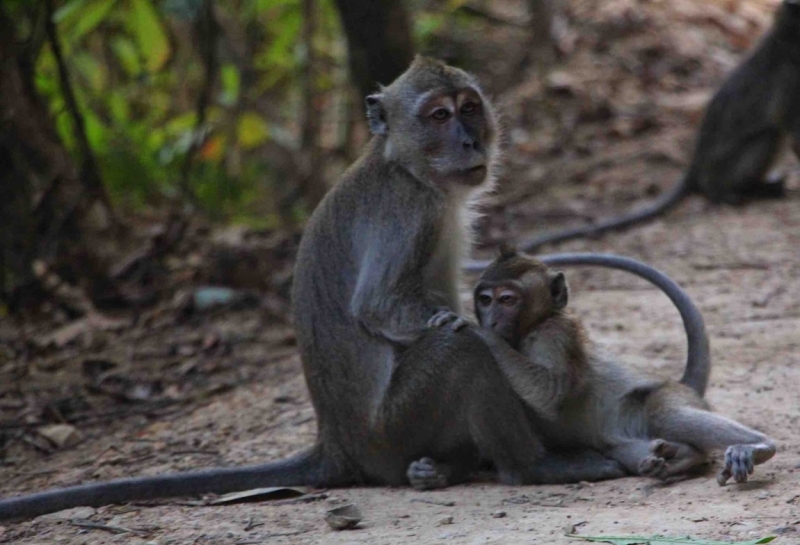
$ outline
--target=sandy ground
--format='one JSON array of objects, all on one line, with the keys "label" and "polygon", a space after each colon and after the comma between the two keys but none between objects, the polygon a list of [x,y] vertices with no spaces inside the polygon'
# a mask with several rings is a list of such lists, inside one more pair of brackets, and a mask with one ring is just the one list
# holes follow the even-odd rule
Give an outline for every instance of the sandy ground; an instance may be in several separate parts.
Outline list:
[{"label": "sandy ground", "polygon": [[[717,486],[712,468],[700,477],[666,485],[643,478],[564,486],[507,487],[488,483],[467,485],[430,493],[385,488],[332,490],[320,501],[284,504],[265,503],[215,507],[195,507],[173,502],[157,506],[117,506],[78,512],[75,516],[143,532],[140,536],[77,528],[67,522],[44,518],[7,526],[0,539],[16,543],[314,543],[574,543],[563,534],[573,525],[581,535],[665,534],[740,541],[780,533],[779,544],[800,542],[800,414],[796,396],[800,380],[797,332],[800,315],[797,239],[800,235],[800,206],[796,199],[739,209],[708,209],[698,199],[664,220],[590,245],[647,259],[675,277],[691,293],[706,316],[712,343],[715,368],[707,397],[718,411],[769,433],[779,444],[778,454],[745,485]],[[296,355],[274,364],[271,379],[234,390],[188,412],[154,422],[132,422],[103,437],[88,441],[68,451],[3,472],[4,490],[16,492],[126,474],[155,473],[218,463],[239,464],[277,458],[313,442],[314,422]],[[665,377],[678,377],[685,347],[676,313],[662,294],[620,273],[572,271],[574,302],[597,342],[626,362]],[[358,530],[332,533],[323,521],[325,509],[347,502],[358,504],[365,518]],[[577,242],[570,246],[578,250],[591,243]],[[175,441],[194,447],[177,449]],[[688,251],[691,242],[703,251]]]},{"label": "sandy ground", "polygon": [[[798,350],[800,321],[800,193],[796,176],[789,197],[781,202],[763,202],[742,208],[712,207],[694,197],[662,219],[629,232],[561,245],[560,250],[608,250],[643,259],[664,270],[688,290],[705,315],[712,343],[714,369],[707,397],[717,411],[772,435],[779,446],[775,459],[758,468],[750,483],[720,487],[714,481],[715,466],[697,477],[669,484],[633,477],[609,482],[563,486],[506,487],[487,482],[427,493],[385,488],[331,490],[313,497],[314,501],[275,502],[209,507],[174,501],[151,505],[112,506],[0,526],[0,542],[24,544],[102,544],[393,543],[577,543],[564,533],[591,535],[663,534],[734,541],[779,534],[778,544],[800,543],[800,354]],[[282,457],[314,442],[315,422],[295,350],[283,348],[283,355],[257,368],[233,389],[158,417],[134,416],[84,428],[85,440],[72,448],[46,456],[31,448],[0,466],[2,496],[98,479],[211,466],[253,463]],[[680,377],[686,345],[677,314],[666,298],[646,284],[621,273],[583,269],[569,269],[573,303],[596,342],[627,364],[663,377]],[[680,176],[680,164],[621,163],[607,168],[587,186],[544,182],[541,170],[528,174],[535,180],[522,203],[493,218],[490,224],[518,236],[541,225],[539,213],[569,202],[581,209],[618,210],[627,206],[625,199],[641,198],[641,185],[608,184],[604,181],[640,178],[644,172],[653,183],[668,183]],[[663,149],[675,142],[684,157],[691,128],[680,116],[635,139],[642,146]],[[332,532],[323,521],[325,510],[351,501],[360,507],[365,518],[356,531]],[[261,361],[270,348],[252,344],[232,346],[231,361]],[[73,525],[72,517],[130,530],[120,534]],[[705,93],[728,65],[726,60],[695,83]],[[555,173],[575,163],[561,157],[538,161]],[[531,156],[519,155],[516,164],[532,162]],[[519,188],[509,181],[503,186],[506,193]],[[203,328],[225,328],[219,320]]]}]

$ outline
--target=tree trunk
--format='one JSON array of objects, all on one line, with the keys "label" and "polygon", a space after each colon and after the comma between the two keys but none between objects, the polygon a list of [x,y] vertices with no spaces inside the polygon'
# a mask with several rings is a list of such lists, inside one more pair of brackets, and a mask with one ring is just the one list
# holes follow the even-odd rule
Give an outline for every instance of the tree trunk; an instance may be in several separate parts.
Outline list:
[{"label": "tree trunk", "polygon": [[556,55],[556,37],[555,37],[558,14],[560,6],[558,0],[529,0],[530,24],[531,37],[530,38],[528,54],[525,59],[525,64],[533,61],[539,68],[550,65],[554,62]]},{"label": "tree trunk", "polygon": [[0,134],[0,186],[3,196],[0,200],[0,292],[0,299],[13,311],[35,302],[45,291],[41,281],[41,266],[38,275],[34,273],[34,263],[39,262],[61,279],[75,285],[81,285],[91,298],[106,290],[102,251],[114,247],[109,221],[110,212],[98,193],[83,182],[71,157],[59,139],[45,103],[36,95],[32,70],[35,63],[29,51],[19,44],[13,22],[7,12],[0,6]]},{"label": "tree trunk", "polygon": [[409,19],[402,0],[335,0],[347,38],[349,65],[352,80],[358,89],[362,99],[377,90],[377,84],[388,85],[407,68],[413,57],[414,50],[410,32]]},{"label": "tree trunk", "polygon": [[314,44],[318,17],[316,0],[302,0],[304,18],[302,34],[306,50],[305,64],[300,77],[303,96],[302,104],[303,116],[301,135],[301,150],[299,159],[301,174],[300,189],[309,209],[313,210],[322,199],[327,191],[321,170],[321,152],[320,145],[321,113],[317,111],[319,96],[317,89],[317,81],[319,66]]}]

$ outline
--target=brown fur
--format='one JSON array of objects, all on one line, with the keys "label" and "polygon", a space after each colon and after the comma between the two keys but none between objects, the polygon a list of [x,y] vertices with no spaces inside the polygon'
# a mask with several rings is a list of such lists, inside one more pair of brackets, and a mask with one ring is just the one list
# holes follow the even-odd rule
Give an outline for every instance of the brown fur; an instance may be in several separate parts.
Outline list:
[{"label": "brown fur", "polygon": [[[513,387],[535,412],[540,431],[547,437],[546,445],[551,448],[593,448],[622,464],[633,474],[665,478],[681,474],[704,462],[709,451],[716,449],[726,449],[724,466],[717,479],[722,484],[732,477],[738,482],[745,482],[754,465],[765,462],[774,455],[775,447],[771,439],[736,422],[710,412],[705,400],[691,388],[675,381],[659,381],[637,376],[611,360],[600,357],[592,351],[579,320],[555,305],[550,317],[536,320],[537,325],[525,331],[520,339],[509,338],[505,349],[497,342],[492,347]],[[533,259],[505,251],[487,270],[492,285],[508,282],[508,289],[520,289],[520,280],[529,275],[554,277],[543,271],[543,264]],[[543,289],[541,283],[523,282],[522,307],[514,309],[516,319],[522,322],[530,311],[528,301],[551,298],[558,290]],[[529,362],[529,374],[519,371],[520,366],[507,367],[503,360],[513,361],[522,357]],[[475,308],[481,326],[490,330],[497,320]],[[475,294],[484,293],[485,277],[480,278]],[[509,350],[509,346],[519,346],[517,351]],[[484,300],[483,308],[490,309],[490,305]]]}]

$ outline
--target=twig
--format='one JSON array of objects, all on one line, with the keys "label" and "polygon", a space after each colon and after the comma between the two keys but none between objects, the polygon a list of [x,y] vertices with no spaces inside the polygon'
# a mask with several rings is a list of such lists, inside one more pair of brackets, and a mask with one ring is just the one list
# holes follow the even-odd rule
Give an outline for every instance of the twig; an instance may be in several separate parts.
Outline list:
[{"label": "twig", "polygon": [[131,533],[140,536],[149,535],[149,531],[138,530],[125,527],[102,524],[83,519],[71,519],[68,521],[71,525],[82,528],[106,531],[115,534]]},{"label": "twig", "polygon": [[201,146],[204,139],[200,135],[206,120],[207,109],[210,102],[216,80],[218,63],[217,52],[218,26],[214,14],[214,7],[213,0],[204,0],[197,21],[197,37],[200,44],[205,75],[204,81],[199,93],[196,108],[196,119],[194,133],[190,146],[187,151],[181,171],[181,191],[183,195],[193,206],[197,207],[197,197],[191,187],[189,177],[194,159]]},{"label": "twig", "polygon": [[251,517],[248,521],[244,528],[244,531],[250,531],[255,528],[261,526],[265,525],[265,523],[263,522],[255,522],[253,518]]},{"label": "twig", "polygon": [[264,539],[267,539],[275,537],[293,536],[307,533],[311,530],[301,530],[301,531],[278,533],[270,533],[266,535],[259,539],[248,540],[244,541],[240,541],[234,542],[234,545],[254,545],[262,543]]},{"label": "twig", "polygon": [[61,87],[68,113],[72,119],[75,137],[82,157],[81,172],[81,181],[87,186],[94,198],[99,199],[106,207],[115,224],[120,223],[114,213],[114,209],[105,190],[95,157],[87,137],[84,119],[80,111],[70,78],[61,47],[56,26],[53,21],[54,13],[53,0],[46,0],[45,30],[53,52],[57,67]]},{"label": "twig", "polygon": [[770,264],[765,262],[748,262],[742,261],[740,262],[732,262],[726,263],[722,262],[718,263],[692,263],[691,265],[694,270],[703,271],[726,270],[770,270]]},{"label": "twig", "polygon": [[414,503],[422,503],[440,506],[448,507],[452,507],[456,505],[454,501],[439,501],[421,498],[412,498],[410,501]]},{"label": "twig", "polygon": [[188,455],[197,455],[216,456],[220,456],[220,452],[216,450],[191,449],[179,450],[170,453],[175,456]]},{"label": "twig", "polygon": [[478,6],[467,4],[463,4],[457,9],[466,14],[484,19],[492,24],[510,26],[520,28],[527,28],[529,22],[522,20],[517,20],[508,18],[498,15]]}]

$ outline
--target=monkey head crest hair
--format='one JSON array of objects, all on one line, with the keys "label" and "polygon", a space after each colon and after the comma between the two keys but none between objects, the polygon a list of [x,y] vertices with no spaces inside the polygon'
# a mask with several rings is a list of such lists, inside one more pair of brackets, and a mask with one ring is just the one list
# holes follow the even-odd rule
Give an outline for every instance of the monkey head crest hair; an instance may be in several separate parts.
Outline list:
[{"label": "monkey head crest hair", "polygon": [[497,281],[506,280],[510,277],[514,278],[518,278],[531,271],[543,271],[547,270],[547,266],[539,261],[526,255],[519,253],[513,245],[505,244],[500,245],[500,254],[484,271],[481,276],[481,280],[488,281]]}]

